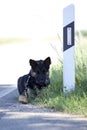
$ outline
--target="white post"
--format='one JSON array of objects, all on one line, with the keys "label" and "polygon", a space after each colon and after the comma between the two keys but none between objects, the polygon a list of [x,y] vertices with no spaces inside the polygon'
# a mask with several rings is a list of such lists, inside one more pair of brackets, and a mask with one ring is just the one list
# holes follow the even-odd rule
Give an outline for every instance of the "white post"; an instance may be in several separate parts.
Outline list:
[{"label": "white post", "polygon": [[74,6],[75,5],[71,4],[70,5],[63,9],[63,89],[64,93],[66,93],[70,91],[75,89],[75,61],[74,56],[75,52],[74,51],[75,47],[74,38],[74,27],[75,21],[74,23],[75,17],[75,11]]}]

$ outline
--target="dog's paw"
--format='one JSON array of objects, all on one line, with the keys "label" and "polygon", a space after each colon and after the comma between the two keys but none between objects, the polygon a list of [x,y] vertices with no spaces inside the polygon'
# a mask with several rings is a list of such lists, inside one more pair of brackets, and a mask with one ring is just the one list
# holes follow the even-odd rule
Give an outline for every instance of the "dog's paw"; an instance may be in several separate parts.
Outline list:
[{"label": "dog's paw", "polygon": [[22,104],[27,104],[28,103],[28,99],[25,97],[27,96],[21,95],[19,97],[19,102],[24,103]]}]

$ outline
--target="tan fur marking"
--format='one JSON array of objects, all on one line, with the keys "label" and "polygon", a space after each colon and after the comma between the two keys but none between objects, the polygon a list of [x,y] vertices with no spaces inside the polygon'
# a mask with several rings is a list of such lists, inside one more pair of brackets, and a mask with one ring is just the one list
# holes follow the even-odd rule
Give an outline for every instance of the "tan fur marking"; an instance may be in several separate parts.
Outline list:
[{"label": "tan fur marking", "polygon": [[28,99],[23,95],[20,95],[19,98],[19,102],[21,102],[27,104],[28,103]]},{"label": "tan fur marking", "polygon": [[32,69],[31,72],[32,77],[35,77],[36,75],[36,74]]}]

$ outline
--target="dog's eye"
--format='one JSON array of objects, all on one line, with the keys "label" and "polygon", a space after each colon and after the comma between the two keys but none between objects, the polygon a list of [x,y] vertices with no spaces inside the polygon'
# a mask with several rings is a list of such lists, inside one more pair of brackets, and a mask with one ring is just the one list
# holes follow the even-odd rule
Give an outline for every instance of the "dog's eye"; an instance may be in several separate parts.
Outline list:
[{"label": "dog's eye", "polygon": [[43,68],[42,73],[45,73],[45,69],[44,70]]},{"label": "dog's eye", "polygon": [[41,71],[37,70],[37,74],[40,74],[40,72]]}]

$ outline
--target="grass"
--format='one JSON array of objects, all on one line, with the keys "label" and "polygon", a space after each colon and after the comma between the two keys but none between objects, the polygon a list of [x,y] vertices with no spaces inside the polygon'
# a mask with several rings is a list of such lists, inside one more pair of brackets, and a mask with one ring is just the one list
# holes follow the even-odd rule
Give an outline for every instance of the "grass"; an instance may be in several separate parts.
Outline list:
[{"label": "grass", "polygon": [[17,43],[15,42],[19,43],[23,42],[28,41],[30,40],[31,42],[31,39],[19,38],[0,38],[0,45],[5,44],[12,43],[10,44],[15,43]]},{"label": "grass", "polygon": [[[76,84],[75,91],[70,92],[65,95],[62,90],[63,86],[63,71],[62,73],[63,67],[62,60],[61,58],[58,62],[58,65],[53,65],[50,70],[50,76],[51,82],[50,86],[46,89],[42,89],[44,90],[36,97],[31,97],[31,99],[29,101],[33,104],[38,105],[42,107],[45,107],[53,109],[57,111],[66,112],[64,113],[78,114],[83,115],[87,117],[87,37],[85,36],[84,38],[80,39],[81,41],[76,40],[76,50],[75,65],[76,74],[75,76],[76,80]],[[0,39],[0,44],[9,43],[18,42],[22,43],[20,42],[26,39],[15,38],[17,39],[14,38],[10,39]],[[59,64],[60,62],[60,66]]]},{"label": "grass", "polygon": [[48,88],[49,89],[44,89],[39,96],[38,96],[33,100],[31,100],[32,103],[36,105],[38,105],[42,107],[45,107],[53,109],[57,111],[59,111],[67,113],[83,115],[87,117],[87,48],[87,44],[76,44],[76,55],[75,59],[76,63],[75,64],[76,74],[75,76],[76,80],[76,84],[75,91],[72,91],[68,93],[65,95],[62,90],[63,86],[62,70],[63,66],[62,62],[60,62],[60,66],[54,65],[56,66],[52,66],[50,73],[51,84],[50,85]]}]

